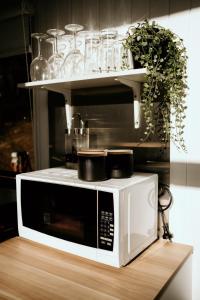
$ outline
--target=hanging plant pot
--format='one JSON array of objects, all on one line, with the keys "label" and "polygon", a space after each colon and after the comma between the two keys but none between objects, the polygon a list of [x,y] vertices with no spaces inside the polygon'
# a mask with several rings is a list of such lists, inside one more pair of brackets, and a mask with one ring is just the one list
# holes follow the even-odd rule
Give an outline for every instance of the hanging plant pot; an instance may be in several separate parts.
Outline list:
[{"label": "hanging plant pot", "polygon": [[142,106],[146,128],[142,141],[146,140],[155,135],[159,137],[161,143],[168,143],[171,139],[177,146],[180,149],[186,150],[186,148],[183,135],[184,135],[186,102],[185,100],[187,87],[186,78],[186,68],[187,60],[186,49],[183,44],[183,40],[170,30],[160,26],[154,22],[150,23],[147,20],[129,29],[129,35],[124,44],[124,47],[132,52],[135,68],[140,67],[148,69],[145,82],[143,86],[142,95]]},{"label": "hanging plant pot", "polygon": [[136,61],[133,55],[133,63],[134,69],[138,69],[143,68],[143,67],[139,61],[137,59]]}]

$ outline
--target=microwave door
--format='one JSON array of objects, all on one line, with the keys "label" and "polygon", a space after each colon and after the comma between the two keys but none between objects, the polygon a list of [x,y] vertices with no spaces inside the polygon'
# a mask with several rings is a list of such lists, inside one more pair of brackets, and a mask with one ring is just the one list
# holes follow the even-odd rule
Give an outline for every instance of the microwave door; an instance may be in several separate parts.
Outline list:
[{"label": "microwave door", "polygon": [[71,242],[97,248],[97,191],[88,189],[56,184],[32,181],[22,180],[21,188],[22,186],[22,207],[23,225],[34,230]]}]

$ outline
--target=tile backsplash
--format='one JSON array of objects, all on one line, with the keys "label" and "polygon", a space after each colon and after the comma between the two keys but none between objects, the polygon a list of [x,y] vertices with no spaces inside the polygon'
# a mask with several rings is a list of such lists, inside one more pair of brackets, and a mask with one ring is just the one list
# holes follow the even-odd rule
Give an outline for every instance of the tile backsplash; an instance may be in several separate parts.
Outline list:
[{"label": "tile backsplash", "polygon": [[[90,134],[90,148],[130,148],[134,150],[134,158],[135,170],[160,173],[160,180],[168,183],[169,177],[169,148],[163,147],[158,141],[155,136],[147,142],[141,143],[144,131],[144,126],[143,121],[139,129],[134,129],[134,116],[132,98],[133,100],[132,90],[127,87],[121,86],[92,89],[77,90],[73,93],[72,97],[73,113],[79,113],[84,121],[87,121]],[[66,117],[63,97],[55,93],[49,93],[49,108],[50,148],[50,164],[53,166],[63,162],[65,152],[64,131],[66,124]],[[141,114],[141,120],[143,119]]]}]

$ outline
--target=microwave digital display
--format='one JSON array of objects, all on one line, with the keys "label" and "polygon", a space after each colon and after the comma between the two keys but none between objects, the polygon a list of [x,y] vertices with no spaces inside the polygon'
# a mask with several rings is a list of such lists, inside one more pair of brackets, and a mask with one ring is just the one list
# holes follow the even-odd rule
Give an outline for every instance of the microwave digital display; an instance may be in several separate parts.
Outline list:
[{"label": "microwave digital display", "polygon": [[31,229],[68,241],[96,248],[106,249],[112,251],[113,247],[114,229],[114,220],[113,197],[111,193],[77,187],[66,185],[62,185],[50,183],[25,180],[22,180],[21,187],[21,194],[22,216],[23,225]]}]

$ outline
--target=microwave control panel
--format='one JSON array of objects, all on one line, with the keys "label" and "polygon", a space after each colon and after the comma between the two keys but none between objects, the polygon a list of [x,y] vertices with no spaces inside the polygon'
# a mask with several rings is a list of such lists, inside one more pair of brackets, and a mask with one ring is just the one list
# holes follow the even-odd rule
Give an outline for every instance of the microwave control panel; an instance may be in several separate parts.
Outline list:
[{"label": "microwave control panel", "polygon": [[98,244],[100,249],[108,250],[112,251],[113,249],[114,235],[114,210],[113,199],[113,195],[112,193],[104,192],[99,192],[98,195]]}]

